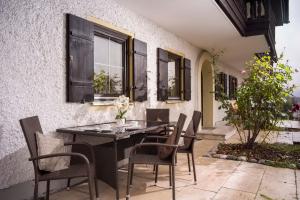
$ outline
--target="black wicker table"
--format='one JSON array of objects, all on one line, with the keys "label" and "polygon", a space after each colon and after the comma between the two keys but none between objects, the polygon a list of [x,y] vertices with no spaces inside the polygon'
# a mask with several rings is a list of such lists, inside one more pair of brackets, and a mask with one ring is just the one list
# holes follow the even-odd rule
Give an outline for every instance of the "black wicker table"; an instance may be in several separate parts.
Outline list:
[{"label": "black wicker table", "polygon": [[[166,128],[170,126],[174,126],[176,124],[173,122],[149,122],[141,120],[127,120],[125,125],[118,125],[114,122],[105,123],[88,125],[64,128],[60,128],[56,130],[59,133],[65,133],[73,135],[73,142],[77,141],[75,136],[80,135],[93,136],[98,137],[109,138],[112,140],[103,144],[92,146],[94,147],[96,162],[96,172],[97,178],[103,181],[112,187],[116,190],[116,199],[119,199],[118,171],[119,169],[127,164],[130,151],[133,146],[141,141],[141,140],[147,132],[150,132],[159,129]],[[76,149],[77,150],[72,149],[72,151],[83,153],[84,150]]]}]

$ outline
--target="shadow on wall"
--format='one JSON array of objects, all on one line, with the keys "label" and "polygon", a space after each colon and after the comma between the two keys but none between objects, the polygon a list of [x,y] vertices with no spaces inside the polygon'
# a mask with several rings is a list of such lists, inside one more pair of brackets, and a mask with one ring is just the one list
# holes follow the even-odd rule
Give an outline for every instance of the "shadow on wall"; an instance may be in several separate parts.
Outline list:
[{"label": "shadow on wall", "polygon": [[[27,146],[24,146],[18,150],[13,153],[7,155],[0,160],[0,189],[6,188],[17,183],[26,181],[27,180],[33,179],[34,174],[33,170],[33,166],[31,162],[27,160],[30,157],[29,152]],[[16,174],[20,174],[22,176],[15,176]]]},{"label": "shadow on wall", "polygon": [[[0,172],[0,195],[1,199],[5,199],[9,200],[10,199],[18,200],[31,199],[33,198],[34,184],[33,177],[34,179],[34,174],[32,162],[28,161],[29,155],[29,151],[26,145],[17,151],[4,157],[4,158],[0,160],[0,169],[2,169]],[[66,187],[66,180],[61,180],[57,181],[51,181],[51,191],[56,191]],[[39,189],[39,195],[45,195],[46,186],[45,182],[40,182]],[[22,177],[18,176],[14,176],[17,174],[22,174]],[[22,183],[15,184],[20,181]]]}]

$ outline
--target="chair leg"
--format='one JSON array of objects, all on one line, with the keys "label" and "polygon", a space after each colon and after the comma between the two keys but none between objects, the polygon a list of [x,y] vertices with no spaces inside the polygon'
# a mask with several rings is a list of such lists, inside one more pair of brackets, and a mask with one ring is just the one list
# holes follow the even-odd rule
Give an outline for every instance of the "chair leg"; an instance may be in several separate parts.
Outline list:
[{"label": "chair leg", "polygon": [[67,181],[67,190],[71,190],[70,189],[71,178],[68,178]]},{"label": "chair leg", "polygon": [[93,190],[94,184],[93,183],[93,179],[90,173],[88,176],[88,183],[90,198],[90,200],[94,200],[94,195]]},{"label": "chair leg", "polygon": [[156,165],[155,176],[155,184],[156,186],[158,175],[158,165]]},{"label": "chair leg", "polygon": [[131,173],[132,166],[130,165],[133,165],[129,162],[128,166],[128,170],[127,183],[126,198],[126,200],[129,200],[130,196],[130,183],[131,175],[132,171]]},{"label": "chair leg", "polygon": [[46,200],[49,200],[50,184],[50,180],[47,180],[46,194]]},{"label": "chair leg", "polygon": [[190,161],[189,153],[187,153],[188,164],[189,174],[191,174],[191,170]]},{"label": "chair leg", "polygon": [[95,175],[94,182],[95,186],[96,198],[98,200],[99,199],[99,195],[98,186],[97,178]]},{"label": "chair leg", "polygon": [[35,181],[34,192],[34,200],[38,200],[38,190],[39,184],[36,178],[35,177]]},{"label": "chair leg", "polygon": [[134,169],[134,164],[131,164],[131,168],[130,179],[130,185],[134,184],[133,183],[133,179]]},{"label": "chair leg", "polygon": [[172,199],[175,200],[175,171],[174,166],[173,164],[171,168],[172,170]]},{"label": "chair leg", "polygon": [[192,152],[192,161],[193,167],[194,181],[195,185],[197,183],[196,172],[195,164],[194,157],[194,152]]},{"label": "chair leg", "polygon": [[155,174],[155,171],[156,167],[157,166],[153,165],[153,174]]},{"label": "chair leg", "polygon": [[169,167],[169,185],[171,190],[172,184],[172,174],[171,169],[172,171],[171,166],[170,164]]},{"label": "chair leg", "polygon": [[175,156],[175,165],[177,165],[177,153]]}]

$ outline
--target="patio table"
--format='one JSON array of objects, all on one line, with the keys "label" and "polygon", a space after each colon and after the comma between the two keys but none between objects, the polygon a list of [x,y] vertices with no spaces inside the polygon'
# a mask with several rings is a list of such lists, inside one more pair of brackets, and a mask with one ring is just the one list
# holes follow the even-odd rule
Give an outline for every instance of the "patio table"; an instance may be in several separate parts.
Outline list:
[{"label": "patio table", "polygon": [[[150,123],[146,121],[142,120],[127,120],[125,125],[118,125],[114,122],[105,123],[71,127],[67,128],[60,128],[56,130],[59,133],[65,133],[73,135],[73,142],[77,141],[76,140],[76,136],[79,135],[92,136],[106,138],[110,138],[111,140],[103,144],[93,146],[95,153],[96,162],[95,160],[96,174],[97,178],[103,181],[115,189],[116,193],[116,199],[119,199],[118,173],[118,169],[127,164],[129,155],[131,149],[135,144],[140,142],[143,137],[147,132],[175,125],[175,122],[160,122]],[[84,150],[76,149],[76,152],[81,152]]]}]

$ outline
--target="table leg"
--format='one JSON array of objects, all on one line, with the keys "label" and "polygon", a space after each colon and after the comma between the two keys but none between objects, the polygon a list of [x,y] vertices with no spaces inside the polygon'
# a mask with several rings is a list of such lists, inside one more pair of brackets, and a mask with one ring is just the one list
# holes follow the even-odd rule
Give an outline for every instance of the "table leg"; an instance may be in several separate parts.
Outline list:
[{"label": "table leg", "polygon": [[118,174],[118,153],[117,144],[117,140],[114,140],[114,149],[115,157],[114,155],[116,165],[115,166],[115,175],[116,189],[115,187],[116,193],[116,200],[119,200],[119,189]]}]

